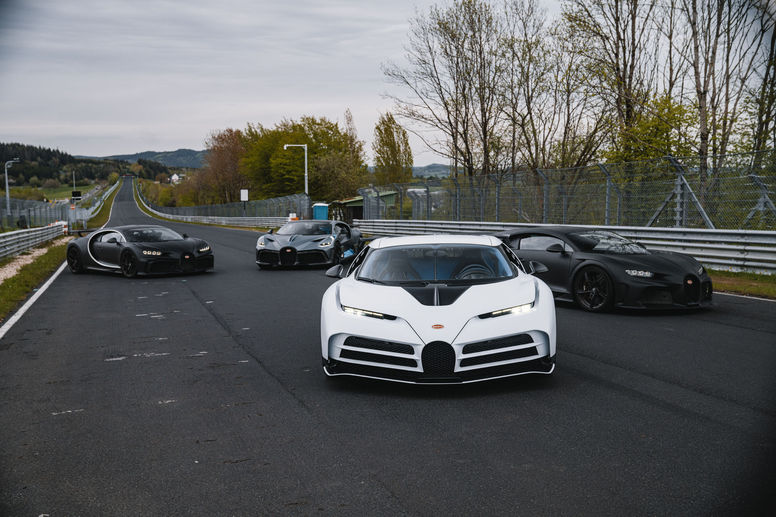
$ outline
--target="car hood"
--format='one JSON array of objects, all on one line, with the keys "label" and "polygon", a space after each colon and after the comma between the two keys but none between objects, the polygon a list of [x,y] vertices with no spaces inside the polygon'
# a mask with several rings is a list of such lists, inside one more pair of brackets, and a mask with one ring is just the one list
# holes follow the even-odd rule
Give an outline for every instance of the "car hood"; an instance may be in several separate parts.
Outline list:
[{"label": "car hood", "polygon": [[296,234],[292,235],[284,235],[272,234],[270,235],[265,235],[264,238],[265,248],[280,248],[290,246],[297,249],[317,246],[323,241],[331,237],[331,235],[300,235]]},{"label": "car hood", "polygon": [[[454,301],[446,305],[424,304],[410,290],[400,286],[392,286],[378,285],[356,280],[352,276],[342,280],[337,285],[340,305],[391,315],[406,321],[424,342],[438,340],[453,342],[455,338],[470,319],[482,314],[530,303],[535,300],[537,290],[536,279],[530,275],[522,274],[516,278],[502,282],[474,285],[470,286],[458,295]],[[432,328],[432,325],[442,325],[442,328]]]},{"label": "car hood", "polygon": [[680,253],[665,251],[658,251],[650,250],[649,254],[639,255],[620,255],[612,254],[607,256],[627,268],[642,268],[657,273],[692,273],[697,274],[697,270],[699,263],[691,256]]}]

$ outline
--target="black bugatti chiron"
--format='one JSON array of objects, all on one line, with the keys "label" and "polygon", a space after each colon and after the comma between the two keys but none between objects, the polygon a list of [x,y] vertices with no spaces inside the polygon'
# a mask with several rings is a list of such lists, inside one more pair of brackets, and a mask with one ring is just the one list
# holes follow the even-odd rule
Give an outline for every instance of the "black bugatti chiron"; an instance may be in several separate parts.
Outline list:
[{"label": "black bugatti chiron", "polygon": [[185,273],[203,272],[214,268],[214,254],[209,244],[204,240],[180,234],[166,227],[157,225],[128,225],[96,230],[68,242],[66,254],[69,269],[74,273],[96,270],[121,272],[125,277],[134,277],[139,274]]},{"label": "black bugatti chiron", "polygon": [[626,308],[696,308],[710,305],[712,298],[712,282],[704,267],[691,256],[673,252],[650,250],[611,231],[578,227],[556,226],[537,226],[504,231],[496,235],[508,244],[522,261],[537,261],[547,266],[548,270],[535,274],[547,283],[557,298],[572,301],[587,311],[602,311],[614,306]]},{"label": "black bugatti chiron", "polygon": [[361,231],[340,221],[328,220],[302,220],[291,221],[282,226],[275,232],[270,232],[259,237],[256,244],[256,263],[261,269],[277,266],[301,266],[334,265],[352,256],[359,251],[361,244]]}]

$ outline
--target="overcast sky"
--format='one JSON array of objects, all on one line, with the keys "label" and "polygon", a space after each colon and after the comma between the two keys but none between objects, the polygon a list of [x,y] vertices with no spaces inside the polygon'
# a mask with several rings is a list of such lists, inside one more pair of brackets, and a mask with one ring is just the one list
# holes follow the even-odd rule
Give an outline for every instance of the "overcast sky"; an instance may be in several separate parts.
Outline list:
[{"label": "overcast sky", "polygon": [[[0,142],[18,142],[57,149],[75,155],[102,156],[149,151],[172,151],[180,148],[203,149],[209,133],[227,128],[244,129],[249,122],[271,127],[282,120],[309,115],[343,122],[345,109],[350,109],[370,162],[373,130],[380,113],[390,110],[393,103],[382,95],[397,88],[386,82],[379,66],[388,61],[402,62],[410,19],[433,4],[448,5],[450,0],[178,0],[0,0]],[[412,139],[416,165],[445,162]]]}]

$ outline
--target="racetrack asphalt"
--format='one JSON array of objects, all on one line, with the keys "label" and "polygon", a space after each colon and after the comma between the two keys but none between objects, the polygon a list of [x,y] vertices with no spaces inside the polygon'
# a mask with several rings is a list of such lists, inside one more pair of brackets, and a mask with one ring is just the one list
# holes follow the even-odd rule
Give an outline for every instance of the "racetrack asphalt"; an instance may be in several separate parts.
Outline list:
[{"label": "racetrack asphalt", "polygon": [[[256,232],[164,222],[166,226],[207,240],[215,251],[216,269],[208,274],[126,279],[117,274],[63,272],[0,341],[0,515],[311,515],[773,515],[776,468],[776,303],[717,295],[711,310],[671,313],[616,312],[590,315],[570,305],[558,304],[558,365],[553,377],[532,376],[461,386],[412,386],[350,378],[327,379],[321,371],[319,326],[321,293],[333,282],[321,269],[259,271],[254,262]],[[138,210],[127,182],[118,193],[109,225],[156,222]]]}]

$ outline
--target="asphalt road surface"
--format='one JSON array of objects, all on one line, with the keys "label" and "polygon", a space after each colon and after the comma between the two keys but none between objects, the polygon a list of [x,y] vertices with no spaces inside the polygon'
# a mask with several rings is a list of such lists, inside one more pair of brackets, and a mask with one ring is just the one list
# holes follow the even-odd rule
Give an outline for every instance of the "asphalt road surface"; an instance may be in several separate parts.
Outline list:
[{"label": "asphalt road surface", "polygon": [[[320,368],[319,317],[321,293],[333,282],[321,269],[263,271],[254,265],[255,232],[172,223],[163,224],[209,241],[216,256],[216,271],[199,275],[125,279],[117,274],[62,274],[0,342],[0,515],[125,515],[734,515],[773,514],[776,461],[776,303],[719,295],[711,310],[673,314],[626,312],[587,314],[569,305],[558,305],[558,365],[554,377],[529,376],[464,386],[411,386],[358,379],[326,379]],[[117,196],[110,224],[153,222],[137,209],[127,183]]]}]

